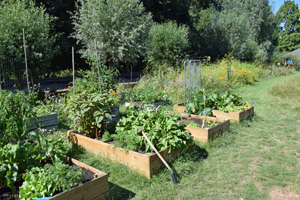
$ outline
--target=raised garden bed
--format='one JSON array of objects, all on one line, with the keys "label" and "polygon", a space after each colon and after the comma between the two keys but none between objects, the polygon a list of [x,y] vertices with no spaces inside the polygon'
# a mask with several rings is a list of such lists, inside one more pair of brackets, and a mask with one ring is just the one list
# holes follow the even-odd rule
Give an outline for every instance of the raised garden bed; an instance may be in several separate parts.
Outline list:
[{"label": "raised garden bed", "polygon": [[[71,160],[71,165],[76,165],[80,167],[85,170],[86,176],[85,174],[85,179],[83,184],[75,187],[67,191],[61,193],[55,194],[53,194],[55,195],[49,199],[54,200],[61,200],[70,199],[75,200],[106,199],[109,193],[108,179],[108,175],[105,173],[101,171],[83,163],[75,159],[69,158],[70,162]],[[9,188],[2,188],[0,187],[1,198],[14,200],[14,199],[18,200],[19,198],[20,200],[19,195],[11,196],[11,189]]]},{"label": "raised garden bed", "polygon": [[[197,141],[204,142],[208,142],[209,139],[211,139],[220,134],[224,131],[227,130],[229,130],[230,126],[230,121],[225,119],[220,119],[218,118],[201,116],[189,114],[180,113],[179,116],[183,116],[181,117],[185,118],[184,123],[189,120],[194,123],[197,123],[199,127],[200,128],[192,127],[186,127],[185,129],[190,131],[191,135],[192,135],[194,140]],[[211,127],[201,128],[202,126],[202,120],[204,120],[206,119],[213,123],[214,122],[218,122],[218,125]]]},{"label": "raised garden bed", "polygon": [[[58,120],[57,113],[50,113],[52,114],[37,117],[39,123],[42,123],[42,127],[43,127],[48,130],[54,129],[57,130],[58,128]],[[35,120],[32,120],[30,125],[28,125],[28,131],[33,131],[37,129],[35,126],[34,121]]]},{"label": "raised garden bed", "polygon": [[70,159],[74,164],[87,170],[94,172],[94,178],[93,180],[83,184],[65,192],[63,192],[52,197],[51,200],[64,200],[68,199],[77,200],[104,199],[107,197],[109,193],[108,176],[107,174],[99,170],[74,159]]},{"label": "raised garden bed", "polygon": [[[124,148],[117,147],[107,143],[78,134],[73,131],[68,131],[67,134],[69,142],[73,145],[78,145],[84,148],[89,152],[95,155],[95,156],[99,156],[103,158],[126,165],[129,168],[145,176],[150,179],[155,173],[157,173],[163,164],[159,158],[156,153],[145,153],[145,154],[123,149]],[[180,150],[176,149],[169,153],[168,154],[169,148],[160,151],[160,153],[164,159],[168,160],[173,159],[179,156]]]},{"label": "raised garden bed", "polygon": [[228,119],[232,122],[238,122],[239,125],[241,121],[250,117],[254,115],[254,107],[252,107],[244,111],[240,112],[227,112],[216,110],[212,110],[212,114],[218,118],[224,119]]},{"label": "raised garden bed", "polygon": [[147,104],[143,104],[139,102],[133,102],[135,103],[131,102],[125,102],[125,107],[127,107],[131,105],[136,105],[138,107],[142,108],[149,107],[153,107],[153,106],[155,107],[162,106],[166,104],[166,101],[156,101],[158,102],[154,102],[154,106],[153,103]]}]

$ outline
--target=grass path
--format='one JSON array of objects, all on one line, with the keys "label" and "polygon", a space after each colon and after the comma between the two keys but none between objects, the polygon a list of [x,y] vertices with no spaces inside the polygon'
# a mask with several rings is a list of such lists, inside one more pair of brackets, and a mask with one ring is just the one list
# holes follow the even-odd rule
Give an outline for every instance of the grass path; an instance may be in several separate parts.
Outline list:
[{"label": "grass path", "polygon": [[278,83],[287,81],[293,78],[300,78],[300,73],[296,71],[293,75],[283,76],[261,81],[254,85],[250,85],[232,89],[233,93],[238,93],[248,102],[254,101],[255,111],[255,116],[252,121],[245,121],[241,126],[231,125],[231,131],[206,144],[198,144],[188,150],[186,155],[171,163],[171,167],[176,171],[180,184],[176,186],[173,185],[169,171],[165,170],[154,178],[149,180],[124,167],[96,158],[85,152],[74,155],[78,159],[103,171],[109,173],[111,199],[234,199],[300,199],[300,128],[299,107],[295,107],[295,102],[300,100],[300,96],[293,98],[280,99],[269,95],[268,91]]}]

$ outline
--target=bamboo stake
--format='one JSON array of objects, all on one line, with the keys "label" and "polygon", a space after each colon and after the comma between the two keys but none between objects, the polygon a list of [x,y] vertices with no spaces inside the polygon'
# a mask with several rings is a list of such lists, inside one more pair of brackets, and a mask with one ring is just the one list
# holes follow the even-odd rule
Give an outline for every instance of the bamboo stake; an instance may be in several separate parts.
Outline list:
[{"label": "bamboo stake", "polygon": [[100,91],[101,96],[102,94],[101,79],[99,67],[98,61],[97,50],[96,39],[94,40],[95,42],[95,47],[96,53],[96,57],[98,72],[98,76]]},{"label": "bamboo stake", "polygon": [[133,101],[131,102],[134,103],[134,99],[133,90],[132,84],[133,86],[132,81],[132,65],[130,65],[131,67],[131,84],[132,98]]},{"label": "bamboo stake", "polygon": [[75,96],[75,74],[74,59],[74,47],[72,47],[72,63],[73,77],[73,92]]},{"label": "bamboo stake", "polygon": [[24,47],[25,61],[26,74],[27,82],[27,87],[29,93],[29,87],[28,72],[27,61],[26,50],[25,41],[25,37],[24,28],[22,29],[23,35],[23,39]]}]

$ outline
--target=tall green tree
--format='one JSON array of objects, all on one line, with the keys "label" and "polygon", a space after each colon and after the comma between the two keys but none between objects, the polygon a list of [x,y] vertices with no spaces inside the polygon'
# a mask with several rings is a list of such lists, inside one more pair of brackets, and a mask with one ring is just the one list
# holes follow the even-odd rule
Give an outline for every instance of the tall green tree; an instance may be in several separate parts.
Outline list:
[{"label": "tall green tree", "polygon": [[263,62],[267,61],[269,59],[273,49],[272,44],[272,34],[274,30],[274,26],[273,22],[274,18],[274,15],[271,10],[268,0],[259,0],[255,1],[251,0],[246,0],[242,1],[238,0],[223,0],[221,4],[221,11],[216,14],[217,19],[217,25],[223,33],[228,46],[227,51],[232,52],[235,57],[241,60],[250,61],[257,60]]},{"label": "tall green tree", "polygon": [[161,23],[161,24],[157,23],[153,24],[149,32],[149,35],[146,41],[146,45],[147,47],[146,52],[146,56],[149,62],[154,62],[158,61],[159,62],[163,60],[167,60],[175,63],[176,58],[181,58],[185,56],[185,51],[188,46],[188,27],[184,25],[177,25],[177,23],[172,21]]},{"label": "tall green tree", "polygon": [[276,14],[275,22],[277,26],[277,31],[276,35],[278,44],[277,45],[277,50],[282,51],[292,51],[296,49],[300,48],[300,13],[298,5],[293,1],[288,0],[284,2],[284,4],[279,9]]},{"label": "tall green tree", "polygon": [[75,50],[75,68],[79,68],[84,69],[89,68],[85,61],[78,52],[82,47],[80,43],[76,45],[76,40],[68,36],[74,31],[74,27],[72,23],[71,15],[76,9],[74,0],[35,0],[37,6],[43,6],[48,14],[55,17],[56,19],[53,24],[53,28],[50,33],[52,35],[60,34],[59,35],[54,44],[55,51],[52,59],[51,60],[51,67],[49,71],[58,71],[72,68],[71,67],[72,51],[73,46]]},{"label": "tall green tree", "polygon": [[52,46],[55,41],[55,36],[50,36],[50,26],[54,19],[54,18],[48,15],[43,7],[37,7],[33,1],[29,0],[4,0],[0,2],[0,56],[7,57],[24,57],[22,29],[23,27],[25,29],[27,57],[28,63],[28,73],[34,78],[42,74],[46,73],[50,65],[50,61],[53,56],[53,50]]},{"label": "tall green tree", "polygon": [[86,57],[91,53],[94,54],[96,49],[100,60],[103,64],[108,61],[110,68],[113,67],[114,63],[119,62],[135,63],[140,55],[144,52],[145,48],[144,42],[152,23],[152,19],[151,14],[145,13],[145,9],[139,0],[78,0],[78,10],[73,17],[74,17],[74,22],[75,30],[73,37],[84,44],[84,49],[82,51],[82,55]]}]

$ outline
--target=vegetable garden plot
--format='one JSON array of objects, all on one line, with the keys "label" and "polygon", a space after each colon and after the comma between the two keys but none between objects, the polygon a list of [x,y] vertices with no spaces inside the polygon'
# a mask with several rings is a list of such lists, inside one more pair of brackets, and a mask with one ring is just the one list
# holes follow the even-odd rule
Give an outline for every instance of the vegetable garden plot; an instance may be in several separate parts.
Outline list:
[{"label": "vegetable garden plot", "polygon": [[212,123],[217,122],[218,124],[212,127],[202,128],[201,129],[202,124],[198,124],[197,123],[198,127],[191,127],[187,126],[185,129],[189,131],[195,141],[206,142],[208,142],[208,140],[212,139],[219,134],[220,134],[226,130],[229,130],[230,126],[230,121],[225,119],[222,119],[211,117],[197,116],[199,115],[184,114],[182,113],[178,116],[185,117],[188,119],[209,120],[211,124]]},{"label": "vegetable garden plot", "polygon": [[[155,173],[157,173],[163,164],[159,158],[156,153],[146,153],[144,154],[128,150],[97,140],[78,134],[73,131],[68,131],[67,133],[69,142],[73,145],[78,145],[84,148],[91,153],[95,155],[106,159],[126,165],[129,168],[145,176],[150,179]],[[169,148],[166,149],[162,150],[161,149],[160,153],[165,160],[170,160],[175,158],[179,156],[181,150],[176,149],[169,153]]]},{"label": "vegetable garden plot", "polygon": [[74,159],[70,159],[72,163],[87,170],[94,172],[94,179],[82,185],[76,187],[70,190],[56,195],[49,199],[54,200],[63,200],[68,199],[77,200],[104,199],[108,196],[109,192],[108,179],[108,175],[105,173],[101,171]]},{"label": "vegetable garden plot", "polygon": [[254,107],[252,107],[250,108],[240,112],[228,112],[216,110],[212,110],[212,114],[218,118],[224,119],[228,119],[232,122],[238,122],[239,125],[241,121],[250,117],[254,115]]}]

